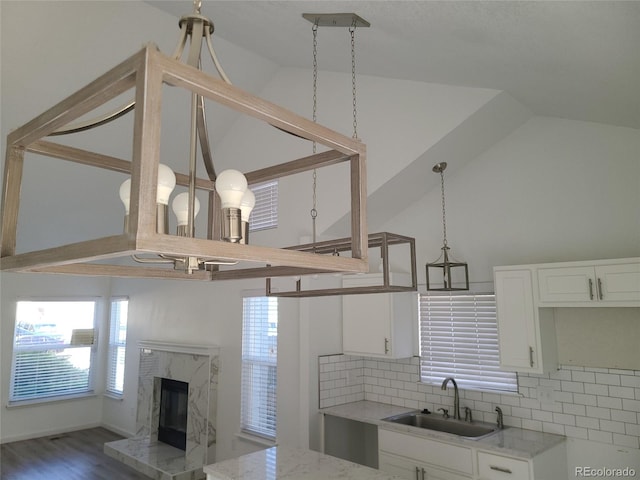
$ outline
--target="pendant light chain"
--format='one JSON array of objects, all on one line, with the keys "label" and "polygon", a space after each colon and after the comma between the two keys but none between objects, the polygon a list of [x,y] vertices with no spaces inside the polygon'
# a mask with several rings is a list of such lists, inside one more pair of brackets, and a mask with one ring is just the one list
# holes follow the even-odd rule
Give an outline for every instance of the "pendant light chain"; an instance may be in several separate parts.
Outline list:
[{"label": "pendant light chain", "polygon": [[[318,74],[317,51],[317,44],[318,22],[314,23],[312,28],[313,36],[313,118],[313,122],[317,123],[317,84]],[[316,219],[318,214],[317,209],[317,170],[313,168],[312,181],[312,208],[310,212],[312,223],[312,243],[316,245]],[[313,141],[313,154],[316,154],[317,150],[317,145],[315,141]]]},{"label": "pendant light chain", "polygon": [[357,129],[357,106],[356,83],[356,67],[355,44],[355,37],[356,23],[355,18],[352,25],[349,29],[351,40],[351,53],[352,75],[352,91],[353,113],[353,133],[352,138],[357,139],[358,138]]},{"label": "pendant light chain", "polygon": [[440,171],[441,181],[441,186],[442,208],[443,230],[443,246],[445,247],[449,246],[447,244],[446,219],[445,210],[445,195],[444,178],[444,174],[443,170]]}]

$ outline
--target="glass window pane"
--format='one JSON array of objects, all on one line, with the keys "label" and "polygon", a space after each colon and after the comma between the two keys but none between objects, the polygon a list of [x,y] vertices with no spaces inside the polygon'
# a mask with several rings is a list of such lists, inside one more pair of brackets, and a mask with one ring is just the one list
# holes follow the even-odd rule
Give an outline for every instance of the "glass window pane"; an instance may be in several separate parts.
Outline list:
[{"label": "glass window pane", "polygon": [[278,321],[277,298],[271,297],[252,297],[244,299],[243,310],[242,372],[241,429],[246,432],[272,439],[276,437],[276,402],[277,380],[277,331]]}]

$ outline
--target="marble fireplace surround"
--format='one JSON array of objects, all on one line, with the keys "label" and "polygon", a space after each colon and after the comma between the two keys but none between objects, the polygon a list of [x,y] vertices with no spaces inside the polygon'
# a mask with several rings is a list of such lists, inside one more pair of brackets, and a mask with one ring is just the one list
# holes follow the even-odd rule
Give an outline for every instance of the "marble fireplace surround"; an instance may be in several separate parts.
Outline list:
[{"label": "marble fireplace surround", "polygon": [[[172,480],[203,478],[202,466],[215,462],[216,421],[219,354],[219,347],[213,346],[175,344],[153,341],[140,341],[139,345],[140,355],[138,382],[136,424],[136,433],[134,437],[105,444],[105,453],[153,478]],[[186,452],[157,441],[160,406],[161,378],[167,378],[188,383],[187,434]]]}]

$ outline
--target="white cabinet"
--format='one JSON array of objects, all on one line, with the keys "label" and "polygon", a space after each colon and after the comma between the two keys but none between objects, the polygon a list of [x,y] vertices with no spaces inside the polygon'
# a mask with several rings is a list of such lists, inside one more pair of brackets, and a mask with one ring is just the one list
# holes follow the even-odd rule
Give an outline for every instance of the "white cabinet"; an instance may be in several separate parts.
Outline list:
[{"label": "white cabinet", "polygon": [[478,452],[478,475],[481,480],[504,480],[508,479],[519,480],[528,480],[532,477],[530,473],[530,464],[528,461],[506,457],[485,452]]},{"label": "white cabinet", "polygon": [[436,468],[413,459],[384,453],[379,453],[379,469],[387,473],[409,480],[470,480],[470,477],[461,475]]},{"label": "white cabinet", "polygon": [[551,371],[557,369],[557,350],[555,336],[555,328],[552,311],[538,309],[534,295],[533,284],[534,272],[530,268],[495,267],[494,276],[500,356],[500,363],[502,368],[509,371],[540,373]]},{"label": "white cabinet", "polygon": [[494,274],[501,367],[506,370],[535,373],[544,373],[557,369],[557,349],[554,320],[554,309],[545,307],[640,307],[640,258],[623,259],[498,267],[494,267]]},{"label": "white cabinet", "polygon": [[477,480],[555,480],[567,478],[567,459],[566,446],[563,442],[531,458],[516,458],[482,450],[477,451]]},{"label": "white cabinet", "polygon": [[640,261],[628,259],[614,261],[582,262],[566,265],[561,264],[537,267],[537,272],[540,306],[640,306]]},{"label": "white cabinet", "polygon": [[470,448],[445,443],[425,438],[402,433],[379,429],[378,433],[379,459],[379,469],[388,473],[396,475],[409,480],[471,480],[473,473],[473,456]]},{"label": "white cabinet", "polygon": [[[343,354],[393,358],[406,358],[412,356],[414,339],[413,334],[414,327],[417,323],[417,294],[413,292],[400,292],[396,293],[383,293],[348,295],[343,296]],[[347,278],[342,282],[345,287],[381,284],[380,274],[365,274]]]},{"label": "white cabinet", "polygon": [[532,457],[521,457],[502,454],[498,451],[484,450],[480,442],[474,448],[439,441],[415,435],[382,429],[378,429],[379,459],[379,470],[410,480],[558,480],[567,477],[566,442],[558,443]]}]

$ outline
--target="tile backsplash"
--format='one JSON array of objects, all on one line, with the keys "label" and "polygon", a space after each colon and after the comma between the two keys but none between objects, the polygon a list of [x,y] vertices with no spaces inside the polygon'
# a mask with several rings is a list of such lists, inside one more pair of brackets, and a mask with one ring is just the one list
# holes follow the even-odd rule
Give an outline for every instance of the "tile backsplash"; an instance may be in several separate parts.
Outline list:
[{"label": "tile backsplash", "polygon": [[[503,394],[459,389],[461,410],[466,406],[472,409],[474,419],[489,422],[496,422],[495,406],[500,406],[503,411],[505,425],[551,433],[625,447],[640,448],[640,371],[570,366],[562,366],[558,371],[542,375],[518,373],[519,394]],[[390,360],[337,354],[319,357],[319,404],[321,408],[362,400],[369,400],[417,409],[427,408],[433,412],[446,407],[451,413],[453,406],[453,390],[449,387],[445,392],[438,386],[419,383],[419,357],[397,360]]]}]

